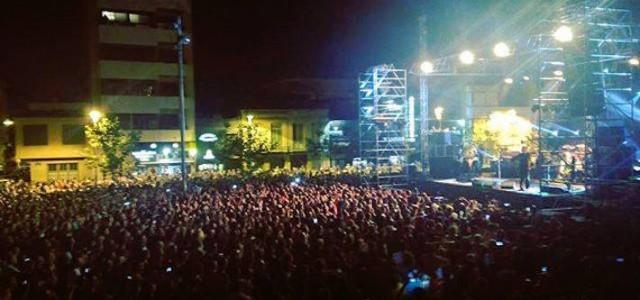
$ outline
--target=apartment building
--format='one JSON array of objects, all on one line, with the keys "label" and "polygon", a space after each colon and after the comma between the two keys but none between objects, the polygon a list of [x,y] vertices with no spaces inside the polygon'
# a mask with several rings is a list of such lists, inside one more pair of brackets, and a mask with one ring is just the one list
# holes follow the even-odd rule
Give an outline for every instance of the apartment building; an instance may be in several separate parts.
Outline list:
[{"label": "apartment building", "polygon": [[320,144],[323,132],[328,122],[328,110],[322,109],[257,109],[255,110],[241,110],[238,117],[229,120],[228,133],[233,133],[241,122],[246,122],[250,121],[257,126],[262,128],[269,133],[270,149],[262,169],[283,168],[287,169],[304,167],[310,169],[324,168],[329,167],[329,159],[328,154],[313,148]]},{"label": "apartment building", "polygon": [[71,103],[31,103],[26,111],[18,112],[14,115],[15,141],[15,159],[21,166],[28,166],[31,181],[42,181],[66,179],[75,180],[94,179],[98,178],[100,171],[86,163],[86,141],[84,133],[84,127],[90,120],[87,114],[90,107],[83,103]]},{"label": "apartment building", "polygon": [[[189,0],[159,0],[141,1],[119,0],[98,0],[96,7],[92,7],[90,12],[94,18],[97,39],[92,41],[91,54],[93,58],[92,86],[91,90],[100,107],[108,114],[118,118],[123,128],[138,131],[140,136],[137,152],[145,154],[136,157],[142,158],[141,164],[148,166],[156,166],[163,171],[177,170],[179,161],[179,150],[175,145],[180,142],[179,121],[179,89],[177,39],[174,23],[182,16],[184,32],[191,32],[191,6]],[[186,46],[184,50],[185,74],[185,95],[186,129],[185,140],[191,149],[195,146],[195,99],[193,73],[193,59],[191,47]],[[170,159],[154,159],[166,153],[151,153],[167,149],[171,152]]]}]

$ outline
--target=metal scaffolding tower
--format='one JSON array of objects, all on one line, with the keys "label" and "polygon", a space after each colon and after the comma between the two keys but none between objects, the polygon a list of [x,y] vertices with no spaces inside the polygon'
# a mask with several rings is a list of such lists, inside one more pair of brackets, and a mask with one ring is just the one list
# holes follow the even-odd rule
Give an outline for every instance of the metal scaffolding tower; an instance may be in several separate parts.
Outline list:
[{"label": "metal scaffolding tower", "polygon": [[599,1],[589,0],[584,2],[583,7],[573,12],[583,20],[584,36],[587,51],[589,58],[591,78],[595,93],[594,100],[601,102],[602,110],[589,119],[592,130],[591,147],[593,151],[593,163],[588,166],[590,172],[597,181],[613,179],[621,179],[630,175],[623,175],[625,166],[630,170],[631,162],[626,160],[634,160],[632,153],[639,149],[624,149],[625,141],[632,141],[637,130],[638,120],[635,110],[632,77],[632,66],[628,61],[637,53],[639,40],[634,36],[632,14],[630,10],[614,7],[615,1]]},{"label": "metal scaffolding tower", "polygon": [[359,75],[359,145],[360,157],[367,162],[368,166],[372,167],[373,175],[373,183],[385,187],[406,186],[408,179],[408,171],[407,162],[410,151],[408,144],[408,134],[407,79],[406,70],[396,68],[392,65],[380,65],[371,68],[368,72]]},{"label": "metal scaffolding tower", "polygon": [[[538,169],[542,170],[541,187],[549,182],[556,181],[567,183],[582,181],[590,188],[615,178],[614,174],[619,171],[623,160],[633,159],[632,155],[624,154],[621,148],[626,141],[637,135],[638,115],[632,88],[632,66],[629,62],[638,49],[638,39],[634,38],[631,10],[612,7],[615,1],[581,0],[562,7],[555,15],[539,24],[536,32],[529,41],[529,47],[535,49],[539,93],[532,104],[537,116]],[[561,43],[554,38],[553,32],[561,26],[568,26],[575,36],[571,42]],[[573,153],[584,163],[576,165],[571,162],[572,158],[564,156],[566,147],[574,149]],[[619,132],[619,137],[611,137]],[[568,176],[567,173],[580,174]]]}]

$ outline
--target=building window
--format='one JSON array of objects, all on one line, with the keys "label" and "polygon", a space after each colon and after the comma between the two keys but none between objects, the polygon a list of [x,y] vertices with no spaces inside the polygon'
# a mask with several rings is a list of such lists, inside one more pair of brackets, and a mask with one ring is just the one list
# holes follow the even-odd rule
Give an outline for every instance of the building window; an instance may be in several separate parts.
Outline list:
[{"label": "building window", "polygon": [[280,145],[282,138],[282,124],[280,123],[271,123],[270,127],[271,137],[271,147],[272,149],[276,149],[280,147]]},{"label": "building window", "polygon": [[157,80],[141,80],[119,79],[102,79],[101,82],[102,93],[105,95],[118,95],[141,96],[172,96],[177,97],[179,94],[179,82],[176,80],[167,79]]},{"label": "building window", "polygon": [[47,125],[23,125],[23,146],[33,146],[48,145],[48,130]]},{"label": "building window", "polygon": [[177,63],[177,51],[174,44],[170,44],[161,43],[155,46],[130,45],[122,44],[100,43],[100,59],[105,60],[134,61],[149,62]]},{"label": "building window", "polygon": [[72,124],[74,125],[62,125],[62,143],[66,145],[76,145],[85,143],[85,139],[84,126],[80,125]]},{"label": "building window", "polygon": [[140,24],[145,25],[150,24],[150,18],[149,16],[136,13],[130,13],[129,16],[129,22],[132,24]]},{"label": "building window", "polygon": [[303,145],[304,143],[304,125],[300,123],[294,123],[293,126],[293,139],[294,145]]},{"label": "building window", "polygon": [[51,180],[65,179],[74,180],[78,178],[78,163],[54,163],[50,164],[47,164],[48,169],[47,176],[48,179]]},{"label": "building window", "polygon": [[131,129],[132,129],[132,115],[130,114],[114,114],[113,116],[119,121],[120,125],[121,128],[126,130]]},{"label": "building window", "polygon": [[118,23],[116,24],[139,25],[147,25],[151,24],[151,17],[148,15],[138,13],[122,12],[106,10],[101,10],[101,24],[111,24]]},{"label": "building window", "polygon": [[178,129],[179,127],[179,118],[177,114],[161,114],[158,116],[159,122],[158,120],[159,128],[160,129]]},{"label": "building window", "polygon": [[127,13],[123,12],[119,12],[109,11],[103,10],[101,13],[102,20],[106,22],[120,23],[124,23],[128,22],[128,18]]}]

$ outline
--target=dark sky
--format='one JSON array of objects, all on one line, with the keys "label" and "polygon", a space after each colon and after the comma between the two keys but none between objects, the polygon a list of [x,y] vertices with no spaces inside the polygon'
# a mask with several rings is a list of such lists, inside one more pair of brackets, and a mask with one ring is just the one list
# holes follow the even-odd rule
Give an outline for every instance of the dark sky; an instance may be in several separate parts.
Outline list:
[{"label": "dark sky", "polygon": [[[415,60],[417,52],[417,16],[424,11],[428,17],[430,49],[434,56],[454,53],[470,45],[477,47],[488,46],[501,39],[510,39],[522,29],[522,25],[540,16],[540,3],[548,3],[553,1],[537,0],[330,0],[265,1],[243,0],[225,1],[193,0],[195,67],[198,109],[207,116],[223,109],[234,109],[264,84],[283,78],[302,77],[339,78],[356,78],[357,73],[374,64],[391,63],[406,67]],[[82,100],[88,93],[83,87],[87,70],[84,41],[87,33],[83,25],[84,0],[25,0],[21,1],[4,1],[0,28],[3,39],[0,55],[0,79],[9,83],[12,101]]]}]

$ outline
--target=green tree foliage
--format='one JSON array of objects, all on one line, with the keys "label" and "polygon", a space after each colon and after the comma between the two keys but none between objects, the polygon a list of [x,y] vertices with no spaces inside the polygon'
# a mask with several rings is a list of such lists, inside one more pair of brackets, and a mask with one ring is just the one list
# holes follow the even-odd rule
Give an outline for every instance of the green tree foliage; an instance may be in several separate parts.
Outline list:
[{"label": "green tree foliage", "polygon": [[258,126],[253,123],[243,122],[235,129],[234,133],[225,135],[218,143],[217,150],[217,156],[225,166],[241,166],[246,170],[255,170],[263,163],[264,154],[268,153],[270,147],[269,132],[265,129]]},{"label": "green tree foliage", "polygon": [[129,173],[135,169],[136,160],[131,153],[135,144],[139,139],[139,135],[136,131],[128,133],[123,131],[117,118],[105,117],[94,123],[85,126],[85,131],[88,147],[87,151],[90,165],[98,168],[106,175],[124,175]]}]

